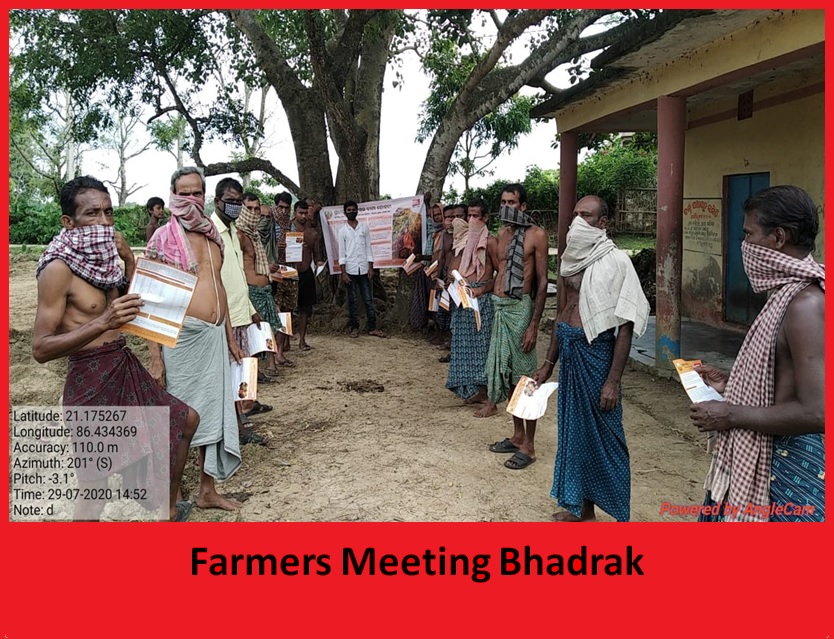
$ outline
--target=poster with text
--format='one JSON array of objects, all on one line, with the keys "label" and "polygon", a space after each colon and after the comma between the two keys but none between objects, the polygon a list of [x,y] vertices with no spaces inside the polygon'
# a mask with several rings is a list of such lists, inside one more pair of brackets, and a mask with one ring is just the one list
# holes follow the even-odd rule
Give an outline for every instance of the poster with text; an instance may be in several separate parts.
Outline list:
[{"label": "poster with text", "polygon": [[[368,225],[370,231],[374,268],[400,268],[412,252],[421,253],[426,241],[426,212],[422,195],[370,202],[359,203],[357,220]],[[332,275],[340,273],[338,249],[338,233],[342,226],[347,223],[342,204],[322,208],[320,212],[322,231],[324,235],[330,273]]]}]

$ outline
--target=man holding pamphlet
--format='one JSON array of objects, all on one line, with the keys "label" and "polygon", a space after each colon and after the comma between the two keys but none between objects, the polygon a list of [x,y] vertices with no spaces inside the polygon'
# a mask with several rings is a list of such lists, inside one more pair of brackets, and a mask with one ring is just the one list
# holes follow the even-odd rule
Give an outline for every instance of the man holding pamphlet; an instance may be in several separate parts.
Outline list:
[{"label": "man holding pamphlet", "polygon": [[[459,247],[460,259],[457,272],[468,284],[469,290],[477,308],[459,307],[452,311],[451,326],[452,336],[449,369],[446,386],[468,404],[482,403],[487,400],[485,367],[491,335],[493,309],[490,293],[494,285],[493,259],[497,249],[497,241],[489,233],[487,227],[487,206],[483,199],[472,201],[468,208],[468,221],[455,218],[453,225],[457,228],[466,228],[462,240],[455,244]],[[458,280],[453,280],[449,286],[455,286]]]},{"label": "man holding pamphlet", "polygon": [[824,319],[825,268],[812,258],[820,220],[816,205],[806,191],[794,186],[774,186],[756,193],[744,202],[744,239],[740,245],[744,268],[754,292],[769,292],[768,300],[748,331],[729,375],[712,366],[696,367],[709,386],[724,394],[724,401],[705,401],[691,405],[691,421],[702,432],[717,433],[711,465],[705,483],[706,505],[717,506],[720,513],[700,516],[701,521],[825,521],[824,381],[825,332]]},{"label": "man holding pamphlet", "polygon": [[642,335],[646,330],[650,308],[631,260],[607,237],[608,205],[598,196],[587,196],[577,202],[560,265],[560,275],[566,291],[565,306],[559,310],[545,361],[533,377],[540,384],[551,376],[556,361],[561,356],[558,393],[558,443],[551,495],[564,510],[552,516],[555,521],[594,521],[596,505],[620,522],[630,520],[630,460],[622,422],[621,379],[631,346],[632,334]]},{"label": "man holding pamphlet", "polygon": [[[308,204],[306,200],[300,200],[295,203],[295,212],[294,223],[298,237],[294,247],[291,246],[289,233],[287,243],[287,262],[294,264],[298,274],[298,302],[299,316],[298,327],[299,349],[306,352],[311,349],[306,340],[307,325],[317,299],[317,293],[314,269],[325,263],[321,257],[319,235],[310,221]],[[298,250],[291,251],[291,247]]]},{"label": "man holding pamphlet", "polygon": [[[266,252],[260,238],[258,229],[263,216],[263,209],[257,196],[252,193],[244,193],[243,198],[244,205],[237,223],[238,237],[243,255],[243,267],[249,291],[250,301],[266,324],[270,326],[275,341],[282,326],[270,286],[270,268]],[[293,363],[286,359],[283,354],[283,340],[277,342],[277,347],[269,352],[266,356],[271,365],[264,370],[265,375],[272,376],[278,375],[278,367],[294,367]]]},{"label": "man holding pamphlet", "polygon": [[[487,397],[484,406],[475,413],[474,417],[488,417],[497,413],[497,404],[509,398],[522,376],[532,376],[536,365],[535,348],[539,324],[545,303],[547,280],[547,236],[544,230],[536,225],[526,212],[526,192],[523,185],[517,183],[504,186],[499,213],[503,225],[498,234],[494,265],[497,271],[492,292],[493,323],[486,365]],[[513,454],[503,463],[506,468],[520,470],[529,467],[535,460],[535,436],[537,421],[513,416],[513,436],[488,446],[491,452]]]},{"label": "man holding pamphlet", "polygon": [[[141,489],[154,470],[154,460],[161,456],[168,457],[170,488],[169,518],[173,521],[185,521],[192,505],[177,498],[190,443],[201,417],[193,409],[158,386],[132,353],[119,329],[137,317],[143,302],[139,294],[122,294],[128,283],[118,261],[122,255],[129,275],[134,259],[122,237],[114,232],[113,206],[106,187],[96,179],[85,175],[66,183],[60,193],[62,231],[51,242],[39,260],[36,273],[38,285],[38,304],[32,340],[32,352],[35,360],[41,363],[68,356],[67,375],[63,393],[63,406],[167,406],[170,410],[169,439],[159,443],[148,437],[154,449],[150,454],[137,446],[128,450],[121,466],[109,471],[122,473],[125,487]],[[77,472],[80,488],[107,488],[107,474],[80,467]],[[75,518],[98,520],[106,503],[76,501]]]},{"label": "man holding pamphlet", "polygon": [[217,228],[204,213],[205,180],[197,167],[184,167],[173,174],[171,179],[170,222],[154,234],[146,249],[146,257],[197,275],[197,283],[175,348],[165,347],[149,341],[150,371],[156,380],[172,394],[193,406],[200,416],[200,425],[190,445],[197,448],[201,472],[196,504],[201,508],[239,509],[241,503],[217,494],[214,480],[227,480],[238,470],[241,464],[240,439],[233,397],[229,356],[238,362],[243,356],[234,339],[228,316],[226,291],[221,275],[221,268],[226,250]]}]

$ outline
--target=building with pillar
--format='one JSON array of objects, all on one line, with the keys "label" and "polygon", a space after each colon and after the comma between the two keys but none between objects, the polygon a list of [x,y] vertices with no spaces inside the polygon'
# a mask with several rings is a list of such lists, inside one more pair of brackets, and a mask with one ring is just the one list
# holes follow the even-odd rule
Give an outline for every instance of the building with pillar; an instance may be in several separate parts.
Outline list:
[{"label": "building with pillar", "polygon": [[[750,288],[741,263],[742,203],[747,196],[770,185],[791,184],[805,188],[824,211],[824,12],[812,10],[783,11],[729,10],[696,13],[654,32],[637,34],[629,41],[620,42],[593,59],[590,77],[535,108],[533,116],[555,118],[561,140],[560,163],[559,244],[561,250],[575,200],[578,135],[587,132],[657,131],[658,137],[657,274],[656,366],[671,367],[671,360],[680,355],[681,316],[716,327],[746,329],[764,302]],[[824,260],[824,213],[816,250],[817,260]]]}]

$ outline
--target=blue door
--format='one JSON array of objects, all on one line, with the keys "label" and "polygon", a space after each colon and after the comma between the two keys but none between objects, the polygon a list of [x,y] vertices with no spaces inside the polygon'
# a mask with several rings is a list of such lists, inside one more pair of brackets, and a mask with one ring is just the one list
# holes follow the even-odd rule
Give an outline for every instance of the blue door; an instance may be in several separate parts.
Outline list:
[{"label": "blue door", "polygon": [[744,270],[741,252],[741,243],[744,236],[743,232],[744,214],[742,206],[746,198],[769,186],[769,172],[727,176],[726,250],[725,286],[724,308],[726,320],[732,322],[750,326],[767,299],[766,294],[754,294]]}]

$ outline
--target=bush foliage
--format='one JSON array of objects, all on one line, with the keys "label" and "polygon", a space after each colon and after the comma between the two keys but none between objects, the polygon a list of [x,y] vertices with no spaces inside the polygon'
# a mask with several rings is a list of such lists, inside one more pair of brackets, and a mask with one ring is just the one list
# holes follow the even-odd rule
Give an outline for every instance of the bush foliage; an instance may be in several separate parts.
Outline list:
[{"label": "bush foliage", "polygon": [[[62,227],[60,222],[61,212],[58,203],[39,203],[21,198],[16,198],[10,202],[10,215],[9,240],[11,244],[41,245],[49,243],[53,237],[59,233]],[[114,227],[124,235],[130,246],[142,246],[146,243],[144,229],[148,222],[148,215],[143,205],[130,205],[114,209]]]}]

